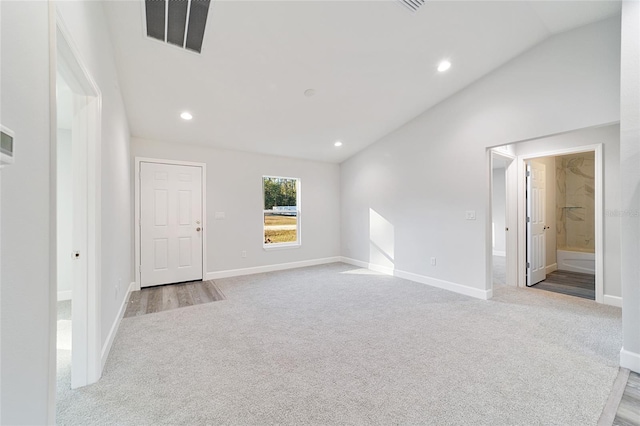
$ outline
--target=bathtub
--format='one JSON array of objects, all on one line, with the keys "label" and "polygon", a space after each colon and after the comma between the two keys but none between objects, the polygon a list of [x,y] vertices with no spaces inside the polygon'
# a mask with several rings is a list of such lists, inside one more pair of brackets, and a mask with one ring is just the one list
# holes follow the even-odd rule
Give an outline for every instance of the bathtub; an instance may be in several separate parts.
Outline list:
[{"label": "bathtub", "polygon": [[561,270],[591,274],[595,274],[595,254],[593,253],[565,250],[557,250],[557,261],[558,269]]}]

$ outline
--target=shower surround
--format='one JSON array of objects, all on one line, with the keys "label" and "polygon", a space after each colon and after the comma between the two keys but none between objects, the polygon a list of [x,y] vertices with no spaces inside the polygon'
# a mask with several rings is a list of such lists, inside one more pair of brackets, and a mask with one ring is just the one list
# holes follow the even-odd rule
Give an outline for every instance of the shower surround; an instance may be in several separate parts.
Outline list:
[{"label": "shower surround", "polygon": [[586,152],[556,157],[556,212],[557,250],[563,250],[595,254],[595,152]]}]

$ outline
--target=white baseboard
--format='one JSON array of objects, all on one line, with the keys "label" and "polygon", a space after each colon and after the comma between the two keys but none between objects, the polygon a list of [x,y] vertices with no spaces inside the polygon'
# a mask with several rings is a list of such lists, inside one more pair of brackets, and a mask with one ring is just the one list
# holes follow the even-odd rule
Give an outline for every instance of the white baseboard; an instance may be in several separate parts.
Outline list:
[{"label": "white baseboard", "polygon": [[330,258],[325,258],[294,262],[262,266],[238,269],[208,272],[206,276],[206,280],[218,279],[237,276],[249,275],[268,272],[291,269],[324,264],[340,262],[341,258],[339,257],[328,257]]},{"label": "white baseboard", "polygon": [[342,262],[390,275],[438,288],[484,300],[489,300],[492,296],[492,290],[483,290],[443,280],[394,269],[357,260],[345,257],[342,257]]},{"label": "white baseboard", "polygon": [[130,294],[133,290],[136,285],[136,282],[131,282],[123,299],[123,301],[119,311],[113,323],[106,341],[102,349],[101,358],[101,370],[103,370],[105,365],[114,340],[116,335],[121,321],[125,312],[128,299]]},{"label": "white baseboard", "polygon": [[559,269],[557,263],[554,263],[554,264],[546,266],[546,274],[549,274]]},{"label": "white baseboard", "polygon": [[61,301],[72,300],[72,291],[70,290],[66,291],[58,291],[57,294],[57,301]]},{"label": "white baseboard", "polygon": [[503,251],[493,250],[493,256],[497,256],[506,257],[506,251]]},{"label": "white baseboard", "polygon": [[628,369],[637,373],[640,373],[640,354],[628,351],[622,348],[620,355],[620,366],[624,368],[628,368]]},{"label": "white baseboard", "polygon": [[618,296],[604,295],[603,298],[603,303],[607,305],[618,307],[622,308],[622,298]]}]

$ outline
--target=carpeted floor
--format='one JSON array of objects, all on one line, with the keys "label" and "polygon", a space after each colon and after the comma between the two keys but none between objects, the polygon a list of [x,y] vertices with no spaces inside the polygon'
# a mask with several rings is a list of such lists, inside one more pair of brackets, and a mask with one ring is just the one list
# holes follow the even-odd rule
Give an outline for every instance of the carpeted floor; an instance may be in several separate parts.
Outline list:
[{"label": "carpeted floor", "polygon": [[228,300],[123,319],[101,380],[97,384],[73,391],[60,385],[57,423],[67,425],[246,424],[392,424],[473,425],[596,425],[618,370],[618,358],[621,342],[621,310],[570,296],[505,286],[495,287],[493,300],[483,301],[339,263],[287,271],[216,280]]}]

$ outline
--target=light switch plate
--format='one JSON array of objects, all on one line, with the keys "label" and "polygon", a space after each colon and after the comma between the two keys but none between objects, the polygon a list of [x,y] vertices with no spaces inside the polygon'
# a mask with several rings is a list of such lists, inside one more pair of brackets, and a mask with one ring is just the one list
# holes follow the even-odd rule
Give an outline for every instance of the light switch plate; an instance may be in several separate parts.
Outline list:
[{"label": "light switch plate", "polygon": [[215,216],[214,216],[216,220],[221,220],[225,219],[225,212],[215,212]]},{"label": "light switch plate", "polygon": [[469,210],[468,212],[467,210],[465,216],[466,220],[476,220],[476,212],[473,210]]}]

